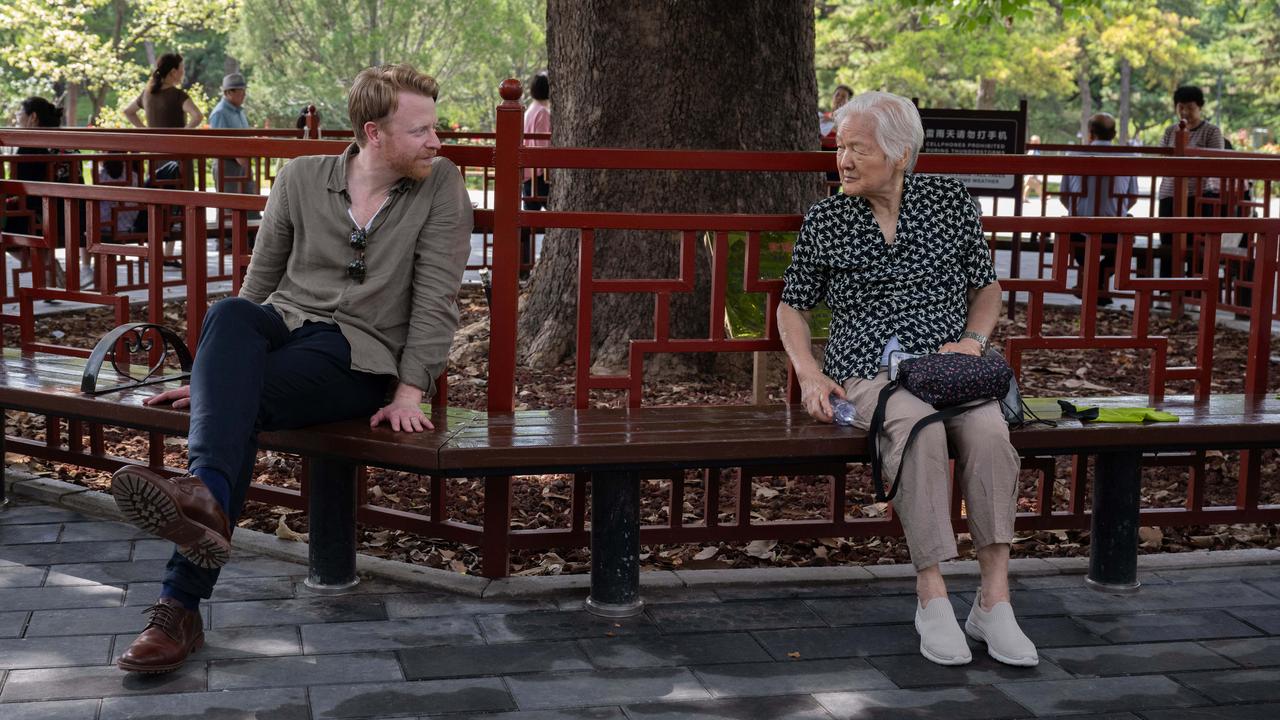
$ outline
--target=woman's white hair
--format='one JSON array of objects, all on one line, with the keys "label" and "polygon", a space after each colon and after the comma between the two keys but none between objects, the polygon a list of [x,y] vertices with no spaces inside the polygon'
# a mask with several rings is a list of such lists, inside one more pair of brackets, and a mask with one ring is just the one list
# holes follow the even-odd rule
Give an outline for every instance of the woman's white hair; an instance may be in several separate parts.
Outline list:
[{"label": "woman's white hair", "polygon": [[855,114],[867,114],[874,120],[875,128],[874,137],[881,150],[891,162],[907,156],[906,174],[913,172],[924,137],[924,133],[919,113],[915,105],[907,98],[891,93],[876,91],[868,91],[853,97],[835,113],[837,128],[848,118]]}]

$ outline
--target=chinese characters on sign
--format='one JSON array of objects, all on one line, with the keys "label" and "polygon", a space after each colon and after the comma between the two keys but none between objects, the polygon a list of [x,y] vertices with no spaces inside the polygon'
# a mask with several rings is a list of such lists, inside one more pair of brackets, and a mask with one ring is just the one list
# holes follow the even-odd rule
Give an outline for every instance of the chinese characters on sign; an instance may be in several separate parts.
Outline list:
[{"label": "chinese characters on sign", "polygon": [[[920,109],[925,134],[922,152],[945,154],[1021,154],[1023,148],[1022,131],[1025,121],[1025,112],[948,110],[943,109]],[[1018,193],[1016,175],[989,175],[967,174],[957,176],[974,194],[995,195],[1012,195]]]}]

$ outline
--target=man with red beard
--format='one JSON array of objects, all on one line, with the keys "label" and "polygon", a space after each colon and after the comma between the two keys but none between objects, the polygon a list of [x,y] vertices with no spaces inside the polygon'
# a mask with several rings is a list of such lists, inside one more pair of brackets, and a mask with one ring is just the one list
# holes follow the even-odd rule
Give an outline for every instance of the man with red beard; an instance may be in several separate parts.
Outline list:
[{"label": "man with red beard", "polygon": [[300,157],[286,164],[273,184],[240,296],[215,303],[205,317],[190,386],[156,395],[147,402],[191,408],[188,476],[167,479],[143,467],[124,467],[113,476],[112,493],[125,516],[141,528],[175,542],[158,601],[149,609],[149,624],[117,661],[122,670],[151,673],[175,671],[203,641],[199,601],[210,597],[220,569],[229,557],[231,531],[243,506],[255,463],[257,433],[369,416],[371,427],[386,422],[395,431],[419,432],[433,427],[419,407],[444,367],[458,321],[457,294],[469,254],[473,215],[461,173],[451,161],[437,156],[436,80],[406,65],[387,65],[362,70],[351,87],[347,104],[356,141],[341,155]]}]

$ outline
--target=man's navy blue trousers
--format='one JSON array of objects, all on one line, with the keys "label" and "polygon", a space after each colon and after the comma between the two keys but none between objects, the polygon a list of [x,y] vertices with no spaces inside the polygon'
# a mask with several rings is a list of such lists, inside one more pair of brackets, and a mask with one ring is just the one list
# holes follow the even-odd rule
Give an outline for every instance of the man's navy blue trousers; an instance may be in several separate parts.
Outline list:
[{"label": "man's navy blue trousers", "polygon": [[[192,371],[190,428],[188,446],[190,472],[205,466],[220,471],[230,482],[230,523],[233,531],[253,476],[257,431],[288,429],[373,415],[384,403],[393,378],[351,370],[349,344],[335,324],[309,322],[291,332],[275,309],[240,298],[228,298],[217,303],[206,313]],[[167,565],[164,583],[206,600],[210,596],[220,571],[199,568],[175,551]]]}]

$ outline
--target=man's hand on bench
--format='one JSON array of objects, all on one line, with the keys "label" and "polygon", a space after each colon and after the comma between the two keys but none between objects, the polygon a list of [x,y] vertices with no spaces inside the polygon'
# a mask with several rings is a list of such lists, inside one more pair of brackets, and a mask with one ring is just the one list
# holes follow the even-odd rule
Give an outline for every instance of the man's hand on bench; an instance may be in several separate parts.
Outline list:
[{"label": "man's hand on bench", "polygon": [[373,415],[370,421],[370,427],[375,427],[386,420],[394,431],[417,432],[435,429],[421,409],[423,391],[417,387],[400,382],[391,402]]},{"label": "man's hand on bench", "polygon": [[163,392],[146,399],[143,404],[150,405],[157,405],[169,403],[176,409],[187,408],[190,404],[190,386],[184,386],[179,388]]}]

